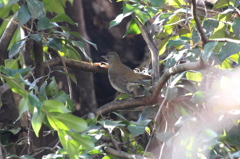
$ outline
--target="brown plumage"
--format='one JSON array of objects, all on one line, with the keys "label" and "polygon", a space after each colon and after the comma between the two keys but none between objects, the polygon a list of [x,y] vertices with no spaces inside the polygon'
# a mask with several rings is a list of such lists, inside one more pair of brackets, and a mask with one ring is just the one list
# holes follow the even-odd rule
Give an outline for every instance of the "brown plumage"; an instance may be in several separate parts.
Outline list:
[{"label": "brown plumage", "polygon": [[108,77],[111,84],[113,88],[117,90],[119,92],[126,93],[132,96],[133,95],[129,89],[128,87],[131,85],[142,85],[140,84],[146,85],[150,85],[150,84],[141,80],[139,75],[135,73],[134,72],[134,71],[122,63],[117,53],[113,52],[109,52],[106,56],[103,56],[107,61],[109,65],[108,70]]}]

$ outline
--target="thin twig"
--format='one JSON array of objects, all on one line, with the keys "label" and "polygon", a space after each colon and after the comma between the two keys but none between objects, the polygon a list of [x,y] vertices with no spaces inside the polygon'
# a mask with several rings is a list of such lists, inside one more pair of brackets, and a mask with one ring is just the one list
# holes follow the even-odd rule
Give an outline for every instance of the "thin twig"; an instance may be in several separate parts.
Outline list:
[{"label": "thin twig", "polygon": [[191,7],[192,14],[194,19],[196,23],[197,28],[203,43],[203,47],[208,41],[208,38],[207,38],[203,29],[200,21],[197,15],[196,10],[196,0],[192,0]]},{"label": "thin twig", "polygon": [[[70,77],[66,75],[67,81],[69,92],[69,98],[72,99],[73,98],[73,94],[71,82]],[[60,54],[56,51],[58,55],[58,57],[59,57],[62,64],[65,72],[68,73],[69,73],[65,63],[62,58]]]},{"label": "thin twig", "polygon": [[135,22],[138,26],[141,31],[141,36],[142,34],[143,38],[147,44],[148,47],[151,53],[152,66],[153,78],[153,86],[156,83],[160,76],[159,65],[159,55],[158,57],[159,52],[158,48],[155,44],[153,40],[153,39],[148,31],[144,25],[139,21],[139,20],[133,12],[132,17],[133,18]]}]

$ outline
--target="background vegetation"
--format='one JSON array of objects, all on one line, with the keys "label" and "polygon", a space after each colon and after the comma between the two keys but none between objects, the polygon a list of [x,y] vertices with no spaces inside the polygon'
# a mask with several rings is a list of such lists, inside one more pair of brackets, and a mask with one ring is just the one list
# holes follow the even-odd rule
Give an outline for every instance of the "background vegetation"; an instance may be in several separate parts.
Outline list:
[{"label": "background vegetation", "polygon": [[[0,0],[0,16],[1,20],[0,31],[0,75],[1,79],[0,94],[1,99],[0,116],[0,158],[120,158],[235,158],[239,158],[240,141],[239,135],[240,86],[239,82],[240,22],[239,0],[200,1],[166,0],[119,0],[115,2],[104,0],[100,2],[96,0],[89,1],[73,0]],[[122,95],[115,99],[115,93],[109,84],[107,77],[107,66],[101,62],[100,56],[111,51],[119,52],[122,61],[132,67],[139,67],[143,78],[151,76],[152,87],[146,88],[142,96],[136,97],[130,97]]]}]

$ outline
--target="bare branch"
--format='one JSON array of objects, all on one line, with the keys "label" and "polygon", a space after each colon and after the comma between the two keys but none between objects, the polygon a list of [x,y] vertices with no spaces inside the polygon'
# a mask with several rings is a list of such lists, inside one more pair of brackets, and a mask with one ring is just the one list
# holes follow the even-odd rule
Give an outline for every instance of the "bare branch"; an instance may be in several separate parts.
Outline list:
[{"label": "bare branch", "polygon": [[152,37],[151,38],[150,34],[146,28],[139,20],[134,13],[132,16],[134,20],[138,26],[141,31],[141,36],[142,34],[143,38],[147,44],[148,47],[151,53],[152,66],[153,78],[153,85],[158,80],[160,76],[159,65],[159,58],[158,54],[159,52],[158,48],[155,44]]},{"label": "bare branch", "polygon": [[208,42],[208,38],[207,38],[203,29],[201,25],[201,23],[198,17],[196,12],[197,12],[196,4],[196,0],[192,0],[191,7],[193,17],[196,23],[197,28],[199,33],[200,33],[200,36],[203,42],[203,46]]},{"label": "bare branch", "polygon": [[115,156],[127,159],[146,159],[148,158],[139,155],[129,154],[125,152],[121,151],[117,151],[109,147],[105,147],[104,150],[106,152]]},{"label": "bare branch", "polygon": [[62,65],[62,62],[64,62],[68,68],[69,67],[79,69],[83,71],[94,72],[103,73],[107,73],[107,67],[108,69],[107,65],[102,65],[102,64],[98,62],[99,63],[92,63],[81,61],[73,60],[66,58],[62,57],[62,61],[58,58],[56,58],[46,61],[44,66],[46,67],[44,68],[49,67],[58,66]]}]

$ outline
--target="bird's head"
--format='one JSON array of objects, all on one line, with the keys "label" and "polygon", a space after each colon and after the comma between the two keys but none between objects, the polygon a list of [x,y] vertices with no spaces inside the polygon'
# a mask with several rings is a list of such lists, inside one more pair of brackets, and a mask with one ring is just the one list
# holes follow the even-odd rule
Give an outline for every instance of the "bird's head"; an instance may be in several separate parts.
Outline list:
[{"label": "bird's head", "polygon": [[120,59],[117,53],[115,52],[111,52],[109,53],[105,56],[100,56],[102,57],[110,64],[114,62],[116,62],[120,61]]}]

